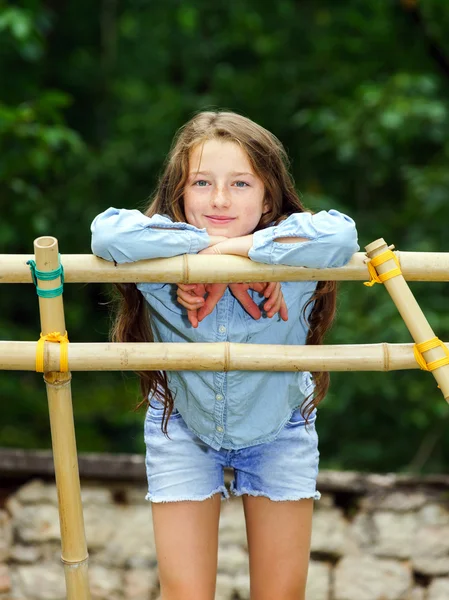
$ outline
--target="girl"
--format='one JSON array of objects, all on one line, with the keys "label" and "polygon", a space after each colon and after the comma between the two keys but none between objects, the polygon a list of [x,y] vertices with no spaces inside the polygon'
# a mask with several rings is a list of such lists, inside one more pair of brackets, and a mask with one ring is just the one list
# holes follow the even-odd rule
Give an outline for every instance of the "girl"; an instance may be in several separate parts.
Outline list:
[{"label": "girl", "polygon": [[[233,494],[242,496],[247,530],[252,600],[299,600],[304,598],[309,556],[313,500],[319,498],[316,483],[319,457],[315,427],[316,406],[326,394],[330,377],[323,373],[279,372],[140,372],[143,398],[151,400],[146,416],[145,431],[148,498],[151,502],[162,600],[213,600],[216,579],[220,499],[229,497],[223,478],[223,467],[234,467]],[[92,227],[92,250],[97,256],[120,263],[192,253],[241,255],[262,263],[322,268],[343,266],[358,249],[354,221],[336,210],[311,214],[301,204],[288,171],[286,153],[276,137],[249,119],[230,112],[201,112],[188,122],[176,137],[163,174],[147,212],[110,208],[95,218]],[[249,303],[245,298],[246,285],[189,286],[151,283],[121,286],[123,300],[114,328],[115,341],[206,342],[226,341],[268,344],[320,344],[335,314],[335,283],[302,281],[252,286]],[[257,305],[264,299],[268,318],[261,318]]]}]

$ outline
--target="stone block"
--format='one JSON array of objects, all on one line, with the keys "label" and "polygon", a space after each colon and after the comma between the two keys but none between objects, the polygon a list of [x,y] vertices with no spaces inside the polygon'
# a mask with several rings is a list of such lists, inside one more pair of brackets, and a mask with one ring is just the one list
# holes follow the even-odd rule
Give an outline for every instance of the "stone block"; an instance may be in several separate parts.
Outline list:
[{"label": "stone block", "polygon": [[12,523],[10,517],[6,511],[0,510],[0,562],[6,561],[10,553],[11,549],[12,541],[13,537],[12,532]]},{"label": "stone block", "polygon": [[26,543],[41,543],[47,541],[53,541],[60,540],[59,515],[57,507],[49,504],[32,504],[23,506],[21,511],[16,515],[15,522],[15,527],[19,540]]},{"label": "stone block", "polygon": [[[100,565],[117,568],[150,569],[156,565],[156,555],[150,508],[148,503],[141,506],[132,506],[114,507],[111,514],[112,521],[107,524],[107,537],[101,550],[96,555],[96,560]],[[112,524],[112,531],[108,526]]]},{"label": "stone block", "polygon": [[413,544],[418,526],[418,519],[416,513],[400,513],[382,511],[371,513],[361,513],[356,516],[350,527],[351,538],[361,552],[387,558],[407,559],[411,557]]},{"label": "stone block", "polygon": [[309,565],[308,577],[306,589],[306,600],[330,600],[331,596],[331,592],[330,588],[331,582],[331,568],[330,564],[323,562],[311,561]]},{"label": "stone block", "polygon": [[405,565],[395,561],[380,559],[368,556],[347,556],[340,560],[335,569],[334,584],[334,600],[396,600],[409,597],[412,587],[412,577],[410,569]]},{"label": "stone block", "polygon": [[415,586],[412,590],[409,597],[409,600],[428,600],[427,594],[427,590],[424,588],[419,586]]},{"label": "stone block", "polygon": [[123,586],[125,600],[149,600],[152,596],[153,592],[158,589],[157,577],[157,573],[148,569],[133,569],[125,572],[124,577],[124,588]]},{"label": "stone block", "polygon": [[41,556],[41,550],[40,546],[34,545],[22,545],[18,544],[12,547],[10,557],[13,562],[24,564],[31,564],[37,561]]},{"label": "stone block", "polygon": [[217,573],[215,600],[233,600],[234,596],[234,579],[231,575],[224,573]]},{"label": "stone block", "polygon": [[234,575],[238,573],[249,573],[249,561],[247,552],[239,546],[226,546],[220,545],[218,552],[218,571]]},{"label": "stone block", "polygon": [[449,511],[443,506],[439,504],[435,503],[428,503],[419,511],[418,516],[419,523],[422,525],[439,526],[449,526]]},{"label": "stone block", "polygon": [[83,506],[84,507],[91,505],[108,505],[112,504],[112,494],[110,489],[96,485],[90,484],[83,484],[81,488],[81,498]]},{"label": "stone block", "polygon": [[49,563],[30,566],[20,566],[15,569],[16,573],[17,589],[14,587],[14,592],[30,600],[63,600],[66,596],[66,592],[64,572],[62,565]]},{"label": "stone block", "polygon": [[342,511],[337,508],[317,511],[313,517],[311,551],[317,553],[323,553],[329,555],[340,556],[345,553],[345,547],[347,543],[348,529],[348,524],[343,515]]},{"label": "stone block", "polygon": [[113,537],[116,531],[125,525],[121,517],[123,512],[111,505],[107,506],[88,504],[84,509],[84,518],[87,543],[89,551],[97,551],[105,547]]},{"label": "stone block", "polygon": [[372,522],[374,530],[374,543],[371,552],[382,557],[404,559],[410,558],[414,539],[418,526],[416,514],[412,513],[376,512],[372,515]]},{"label": "stone block", "polygon": [[413,541],[412,562],[414,570],[424,575],[431,576],[445,575],[449,574],[449,526],[428,525],[420,527]]},{"label": "stone block", "polygon": [[432,581],[428,589],[428,593],[427,600],[448,600],[449,596],[449,578],[437,578]]},{"label": "stone block", "polygon": [[89,570],[89,576],[90,588],[92,600],[121,600],[122,596],[121,592],[122,588],[122,578],[120,572],[97,565],[92,565]]},{"label": "stone block", "polygon": [[56,485],[47,483],[39,479],[34,479],[20,487],[16,494],[16,498],[23,504],[36,504],[41,503],[57,505],[58,501]]}]

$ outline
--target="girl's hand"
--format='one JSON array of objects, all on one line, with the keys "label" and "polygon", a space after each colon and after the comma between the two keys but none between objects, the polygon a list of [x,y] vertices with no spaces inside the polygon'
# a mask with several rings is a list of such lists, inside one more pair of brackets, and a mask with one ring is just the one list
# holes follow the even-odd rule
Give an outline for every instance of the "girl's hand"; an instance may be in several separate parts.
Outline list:
[{"label": "girl's hand", "polygon": [[[212,312],[225,291],[227,284],[216,283],[214,284],[178,284],[177,294],[179,303],[187,309],[188,320],[194,328],[208,315]],[[288,321],[288,312],[279,281],[270,283],[252,283],[248,284],[242,283],[229,284],[230,291],[248,313],[256,320],[261,317],[261,311],[247,292],[251,288],[267,297],[267,301],[263,307],[270,319],[278,312],[283,321]]]},{"label": "girl's hand", "polygon": [[206,288],[205,284],[185,284],[177,283],[177,299],[180,304],[187,309],[188,320],[195,329],[198,325],[198,310],[204,306],[205,301],[204,297],[206,294]]},{"label": "girl's hand", "polygon": [[237,285],[245,285],[264,295],[267,300],[263,307],[268,317],[271,318],[278,313],[283,321],[288,321],[288,309],[284,299],[280,282],[272,282],[268,283],[239,284]]}]

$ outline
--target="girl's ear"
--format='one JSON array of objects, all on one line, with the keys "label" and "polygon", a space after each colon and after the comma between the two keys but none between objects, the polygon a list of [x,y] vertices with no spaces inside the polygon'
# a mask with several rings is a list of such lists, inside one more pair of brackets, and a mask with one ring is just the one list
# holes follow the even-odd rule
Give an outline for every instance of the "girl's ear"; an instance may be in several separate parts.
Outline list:
[{"label": "girl's ear", "polygon": [[264,200],[263,207],[262,211],[263,209],[262,215],[265,215],[269,213],[272,209],[271,203],[270,199],[266,197]]}]

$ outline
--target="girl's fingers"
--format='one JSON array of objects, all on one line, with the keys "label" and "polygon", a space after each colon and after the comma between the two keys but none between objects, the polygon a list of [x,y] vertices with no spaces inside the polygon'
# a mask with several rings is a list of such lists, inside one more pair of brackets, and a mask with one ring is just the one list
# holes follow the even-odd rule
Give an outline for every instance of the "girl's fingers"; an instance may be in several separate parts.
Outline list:
[{"label": "girl's fingers", "polygon": [[178,289],[191,293],[192,295],[203,296],[206,294],[205,284],[202,283],[200,284],[195,283],[191,284],[184,284],[178,283],[177,285]]},{"label": "girl's fingers", "polygon": [[177,291],[177,297],[178,301],[181,305],[189,310],[195,310],[204,305],[204,299],[199,296],[194,296],[189,293],[179,289]]},{"label": "girl's fingers", "polygon": [[216,283],[214,284],[208,284],[207,287],[208,294],[204,303],[198,310],[198,322],[200,322],[213,311],[216,305],[226,290],[227,284]]},{"label": "girl's fingers", "polygon": [[287,306],[283,297],[282,298],[281,307],[279,311],[279,314],[284,322],[288,320],[288,310]]},{"label": "girl's fingers", "polygon": [[235,298],[239,301],[242,306],[250,316],[257,320],[261,317],[261,312],[259,308],[248,293],[248,287],[244,284],[232,284],[230,288]]},{"label": "girl's fingers", "polygon": [[288,309],[283,296],[282,289],[280,282],[276,282],[275,286],[270,297],[267,301],[264,306],[264,310],[266,311],[268,317],[272,317],[278,313],[282,320],[287,321],[288,319]]},{"label": "girl's fingers", "polygon": [[178,288],[179,288],[185,291],[189,291],[194,289],[197,285],[198,284],[183,284],[179,283],[177,284]]},{"label": "girl's fingers", "polygon": [[250,288],[257,292],[262,294],[266,288],[268,284],[266,283],[251,283],[246,285]]},{"label": "girl's fingers", "polygon": [[194,311],[188,310],[187,313],[188,319],[191,325],[195,328],[199,327],[198,326],[198,319],[197,312],[195,309]]},{"label": "girl's fingers", "polygon": [[269,314],[276,305],[280,309],[280,303],[279,298],[282,294],[281,287],[279,282],[277,282],[272,289],[271,293],[264,305],[264,310]]},{"label": "girl's fingers", "polygon": [[280,282],[271,282],[267,284],[266,285],[264,292],[264,296],[268,299],[278,285],[280,288]]}]

